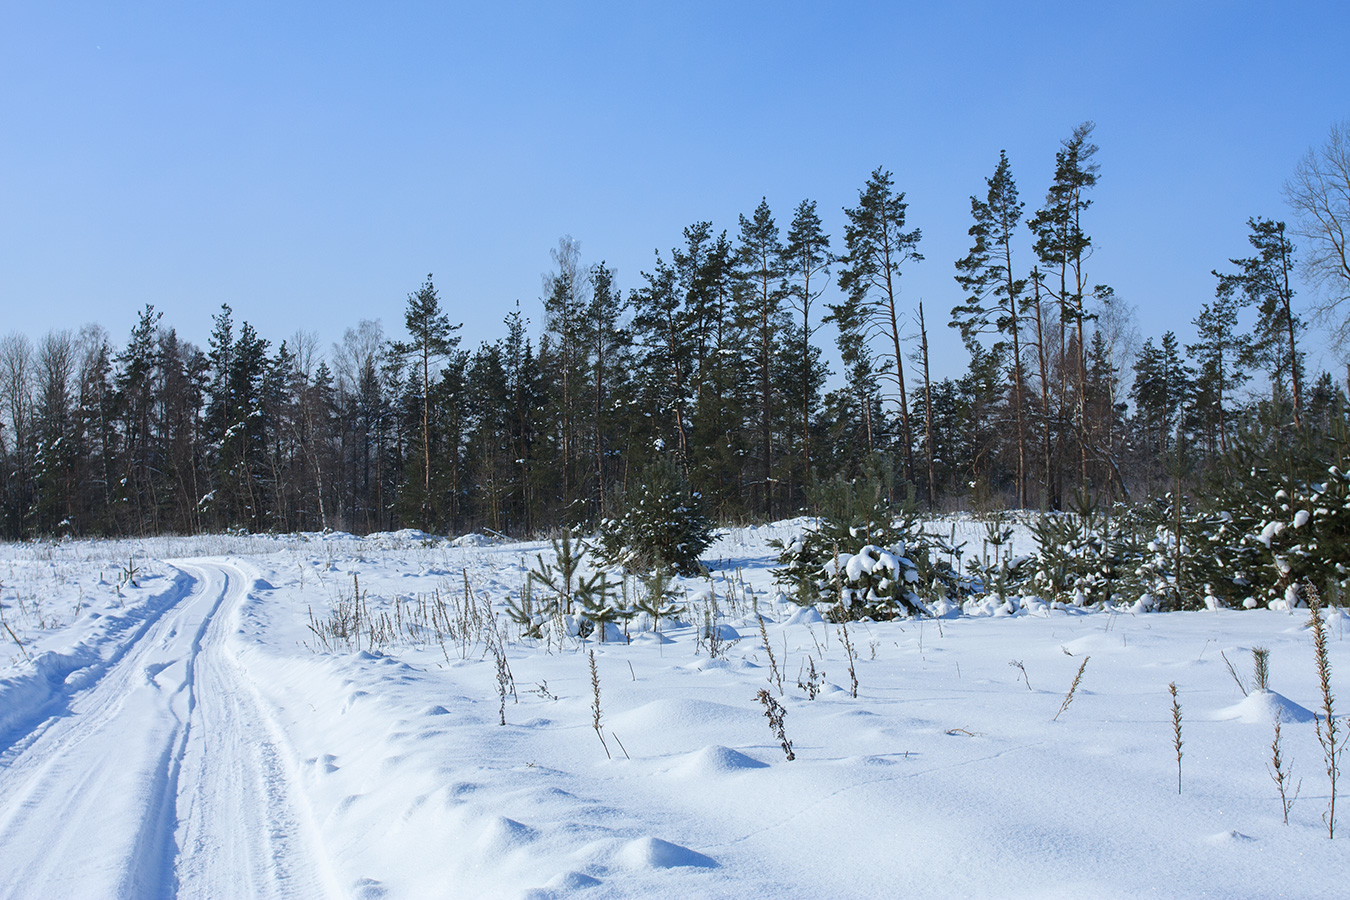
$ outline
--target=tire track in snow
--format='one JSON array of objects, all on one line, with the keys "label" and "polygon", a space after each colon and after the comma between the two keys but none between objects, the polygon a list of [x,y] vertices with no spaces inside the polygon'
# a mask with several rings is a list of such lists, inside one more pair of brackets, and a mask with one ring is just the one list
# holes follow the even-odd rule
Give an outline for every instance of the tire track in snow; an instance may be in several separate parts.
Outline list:
[{"label": "tire track in snow", "polygon": [[6,861],[0,872],[0,898],[45,897],[167,898],[176,896],[285,898],[323,896],[331,884],[310,837],[314,832],[292,808],[293,790],[278,747],[280,736],[268,723],[228,646],[246,590],[244,574],[229,564],[203,562],[182,567],[197,583],[130,643],[92,685],[71,695],[61,709],[6,754],[0,773],[0,842]]},{"label": "tire track in snow", "polygon": [[0,775],[0,845],[6,848],[7,865],[0,875],[0,897],[173,897],[173,876],[176,760],[181,753],[186,724],[192,656],[200,650],[200,637],[222,600],[196,583],[127,644],[90,686],[71,695],[60,711],[32,731],[31,738],[13,748]]},{"label": "tire track in snow", "polygon": [[221,593],[229,598],[226,610],[212,621],[208,641],[197,660],[197,704],[182,766],[177,878],[182,896],[227,896],[273,898],[333,896],[339,894],[302,796],[296,785],[294,750],[267,710],[235,649],[241,606],[247,599],[246,576],[234,566],[218,565],[226,580]]}]

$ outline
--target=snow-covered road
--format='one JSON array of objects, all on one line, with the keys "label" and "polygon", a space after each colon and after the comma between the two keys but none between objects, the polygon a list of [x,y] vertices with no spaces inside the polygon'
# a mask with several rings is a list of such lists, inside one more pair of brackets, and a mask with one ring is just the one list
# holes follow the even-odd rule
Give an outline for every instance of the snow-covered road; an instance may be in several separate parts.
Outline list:
[{"label": "snow-covered road", "polygon": [[165,610],[90,684],[75,683],[57,712],[11,746],[3,757],[3,789],[0,793],[0,840],[6,868],[0,895],[98,898],[227,897],[277,898],[326,896],[333,885],[293,785],[294,759],[238,659],[233,642],[249,580],[235,564],[201,561],[179,566],[191,577],[190,590]]}]

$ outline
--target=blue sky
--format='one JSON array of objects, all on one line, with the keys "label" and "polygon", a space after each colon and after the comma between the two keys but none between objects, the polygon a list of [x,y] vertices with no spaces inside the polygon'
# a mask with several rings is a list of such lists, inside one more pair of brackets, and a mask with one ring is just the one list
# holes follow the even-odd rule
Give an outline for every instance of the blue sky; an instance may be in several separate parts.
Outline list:
[{"label": "blue sky", "polygon": [[[959,300],[952,264],[968,250],[969,202],[1006,148],[1029,214],[1043,198],[1059,143],[1081,120],[1094,120],[1102,175],[1086,225],[1096,245],[1088,277],[1113,286],[1146,337],[1172,327],[1185,339],[1226,258],[1245,255],[1248,216],[1288,217],[1279,189],[1302,153],[1350,113],[1350,5],[1343,2],[997,3],[545,3],[47,2],[0,5],[0,333],[103,324],[121,344],[143,304],[152,302],[185,337],[203,344],[222,301],[275,343],[301,329],[317,331],[325,347],[361,318],[379,318],[398,337],[406,298],[430,272],[469,345],[502,335],[501,320],[518,299],[538,330],[540,277],[561,234],[580,240],[585,262],[608,260],[626,290],[699,219],[729,230],[765,196],[785,228],[798,201],[813,198],[838,243],[843,215],[873,167],[886,166],[907,196],[925,259],[903,275],[907,303],[923,302],[933,325]],[[938,372],[958,375],[966,355],[943,327]]]}]

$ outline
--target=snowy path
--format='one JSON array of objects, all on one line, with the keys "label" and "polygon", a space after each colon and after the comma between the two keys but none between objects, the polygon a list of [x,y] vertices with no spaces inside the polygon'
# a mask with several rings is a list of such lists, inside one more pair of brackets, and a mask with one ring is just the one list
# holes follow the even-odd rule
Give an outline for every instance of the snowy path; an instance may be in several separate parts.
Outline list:
[{"label": "snowy path", "polygon": [[314,833],[293,800],[288,752],[231,647],[248,581],[238,567],[224,562],[199,562],[181,567],[196,580],[192,591],[163,613],[95,683],[73,692],[66,707],[8,750],[0,763],[0,846],[6,850],[0,897],[314,897],[331,893],[331,880],[310,836]]}]

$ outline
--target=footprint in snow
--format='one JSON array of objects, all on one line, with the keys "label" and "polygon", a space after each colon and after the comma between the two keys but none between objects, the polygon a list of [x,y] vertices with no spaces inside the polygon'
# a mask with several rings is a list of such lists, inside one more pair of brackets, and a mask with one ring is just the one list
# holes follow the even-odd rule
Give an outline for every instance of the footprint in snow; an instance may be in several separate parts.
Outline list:
[{"label": "footprint in snow", "polygon": [[325,754],[319,757],[313,757],[306,760],[306,764],[312,766],[317,773],[323,775],[331,774],[337,772],[339,768],[335,763],[337,758],[331,754]]},{"label": "footprint in snow", "polygon": [[1213,845],[1218,846],[1230,844],[1240,844],[1253,842],[1257,839],[1241,833],[1235,830],[1228,830],[1205,838],[1207,842]]},{"label": "footprint in snow", "polygon": [[354,885],[354,896],[363,900],[379,900],[387,895],[388,891],[379,880],[369,878],[360,878]]}]

